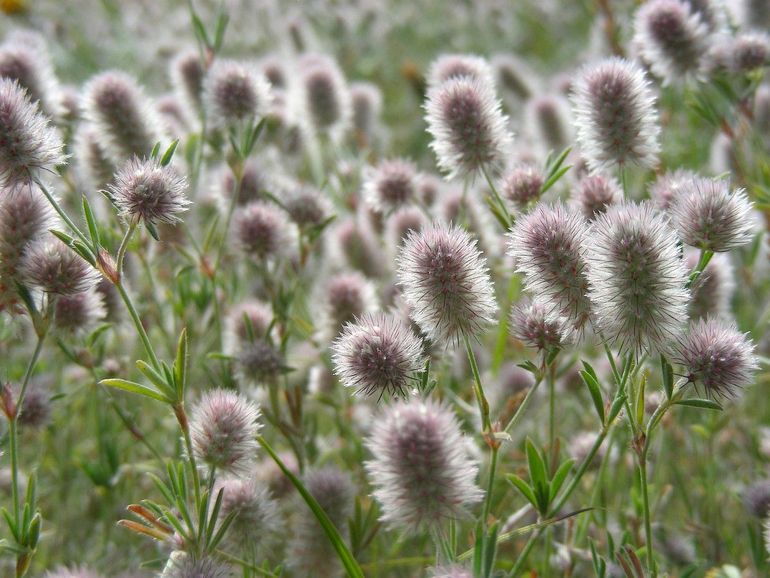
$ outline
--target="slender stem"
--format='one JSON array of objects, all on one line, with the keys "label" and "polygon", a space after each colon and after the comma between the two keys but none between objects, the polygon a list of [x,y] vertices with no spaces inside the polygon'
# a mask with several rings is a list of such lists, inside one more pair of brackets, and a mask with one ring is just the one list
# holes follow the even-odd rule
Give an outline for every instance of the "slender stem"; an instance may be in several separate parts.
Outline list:
[{"label": "slender stem", "polygon": [[506,217],[509,228],[513,225],[514,219],[508,210],[503,200],[500,196],[496,188],[485,167],[482,164],[481,171],[502,213]]},{"label": "slender stem", "polygon": [[639,467],[640,481],[642,488],[646,549],[646,556],[648,571],[652,578],[656,578],[657,574],[654,557],[652,535],[650,510],[648,490],[647,471],[647,465],[646,456],[643,454],[639,456]]},{"label": "slender stem", "polygon": [[551,514],[557,513],[564,505],[576,488],[600,448],[606,437],[609,429],[606,427],[601,430],[589,452],[583,460],[574,476],[568,485],[550,509]]},{"label": "slender stem", "polygon": [[44,333],[38,336],[36,346],[32,356],[29,360],[21,386],[19,395],[16,402],[16,409],[12,419],[9,420],[9,451],[11,455],[11,472],[12,498],[14,510],[14,520],[18,526],[20,519],[20,504],[18,482],[18,420],[23,410],[23,402],[25,394],[33,372],[40,355],[46,334]]},{"label": "slender stem", "polygon": [[125,305],[133,322],[145,349],[155,370],[160,370],[160,363],[155,353],[146,331],[129,295],[128,294],[121,279],[115,286]]},{"label": "slender stem", "polygon": [[62,208],[56,199],[39,179],[35,178],[33,180],[41,190],[49,202],[62,219],[76,236],[81,241],[89,247],[91,247],[91,241],[80,230],[74,223]]},{"label": "slender stem", "polygon": [[543,528],[541,527],[534,533],[530,535],[530,537],[522,550],[508,575],[509,578],[515,578],[521,569],[535,543],[543,532]]},{"label": "slender stem", "polygon": [[555,447],[556,434],[555,411],[555,367],[552,362],[547,370],[547,377],[549,396],[549,433],[548,437],[549,441],[549,451],[553,454]]},{"label": "slender stem", "polygon": [[463,337],[469,361],[474,378],[474,393],[476,397],[480,412],[482,421],[482,428],[484,433],[491,433],[491,424],[489,416],[489,405],[484,394],[482,383],[475,354],[468,337],[465,334]]},{"label": "slender stem", "polygon": [[483,516],[482,520],[484,524],[486,524],[491,511],[493,489],[497,466],[498,461],[499,445],[494,445],[491,449],[492,452],[489,470],[488,482],[483,511]]},{"label": "slender stem", "polygon": [[200,504],[201,496],[201,489],[200,478],[190,436],[189,423],[183,405],[180,403],[173,408],[183,434],[189,465],[190,463],[191,474],[193,478],[194,494],[195,502],[196,506]]},{"label": "slender stem", "polygon": [[619,167],[620,178],[624,197],[628,198],[627,174],[625,165],[621,164]]},{"label": "slender stem", "polygon": [[535,392],[542,381],[542,377],[539,377],[527,393],[524,399],[503,430],[505,433],[509,433],[512,428],[523,414],[533,397]]}]

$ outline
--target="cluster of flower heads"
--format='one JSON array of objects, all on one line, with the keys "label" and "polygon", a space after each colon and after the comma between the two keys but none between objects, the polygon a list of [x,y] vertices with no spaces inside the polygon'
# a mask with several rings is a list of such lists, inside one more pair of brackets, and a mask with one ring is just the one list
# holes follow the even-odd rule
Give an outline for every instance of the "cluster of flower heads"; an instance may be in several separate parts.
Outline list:
[{"label": "cluster of flower heads", "polygon": [[[757,367],[752,341],[738,330],[730,315],[735,276],[728,252],[749,244],[755,234],[749,194],[726,180],[679,169],[659,175],[647,190],[651,201],[632,201],[612,171],[657,168],[661,152],[655,78],[666,84],[710,74],[750,70],[767,64],[770,44],[762,33],[732,33],[718,17],[687,0],[653,0],[638,8],[634,21],[634,60],[614,57],[588,64],[564,85],[543,91],[516,57],[451,54],[436,58],[426,75],[425,114],[433,152],[447,183],[426,172],[410,159],[382,154],[381,93],[373,83],[348,82],[338,63],[328,55],[303,51],[290,60],[271,55],[259,60],[201,59],[197,51],[181,52],[170,62],[171,95],[150,98],[135,77],[117,70],[97,74],[69,102],[53,77],[50,63],[29,38],[11,38],[0,48],[0,310],[20,310],[23,286],[53,304],[55,322],[63,331],[82,332],[107,315],[107,294],[95,269],[47,230],[58,227],[39,179],[68,161],[57,122],[69,114],[78,120],[70,127],[75,180],[90,191],[104,190],[124,224],[176,225],[190,207],[187,173],[196,170],[194,159],[165,164],[152,151],[174,139],[211,131],[213,141],[241,143],[264,120],[264,150],[238,163],[229,158],[200,177],[216,199],[195,198],[219,211],[230,226],[224,263],[250,279],[255,271],[267,277],[250,285],[251,296],[225,308],[221,348],[237,388],[204,391],[190,411],[191,457],[218,472],[222,519],[236,512],[225,544],[247,561],[269,558],[281,521],[276,488],[264,483],[256,464],[261,413],[257,399],[305,378],[315,393],[328,394],[335,378],[358,397],[382,402],[368,425],[366,472],[386,526],[410,533],[434,530],[449,519],[462,519],[485,495],[477,484],[478,466],[452,407],[418,391],[429,362],[464,343],[470,349],[499,318],[494,280],[521,274],[525,295],[510,306],[509,329],[514,339],[544,355],[590,340],[605,342],[625,354],[666,354],[687,381],[714,397],[729,397],[751,382]],[[321,528],[298,501],[294,535],[287,545],[288,565],[297,575],[336,575],[341,569]],[[308,343],[293,348],[270,282],[307,266],[315,283]],[[301,480],[345,539],[357,489],[349,474],[332,465],[304,469]],[[557,151],[577,140],[568,198],[558,186],[546,192],[548,176],[537,153],[514,150],[513,131],[537,135],[537,148]],[[290,175],[294,170],[323,163],[326,148],[352,146],[372,153],[370,166],[342,159],[321,190]],[[231,576],[227,563],[179,550],[172,553],[161,576],[174,578]],[[478,174],[498,188],[512,227],[502,235],[481,200]],[[531,374],[500,371],[501,402],[533,384]],[[512,100],[529,113],[536,127],[517,126],[515,112],[503,113]],[[462,567],[436,567],[433,576],[470,576]],[[51,577],[87,574],[63,569]],[[24,415],[33,420],[34,394]]]}]

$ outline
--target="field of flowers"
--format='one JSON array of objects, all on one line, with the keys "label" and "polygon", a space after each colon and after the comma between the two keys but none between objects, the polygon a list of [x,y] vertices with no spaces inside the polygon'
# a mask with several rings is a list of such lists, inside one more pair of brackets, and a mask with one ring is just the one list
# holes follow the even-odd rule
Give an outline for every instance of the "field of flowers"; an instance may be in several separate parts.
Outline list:
[{"label": "field of flowers", "polygon": [[432,578],[759,578],[770,576],[770,6],[768,0],[162,0],[0,0],[0,576],[55,578],[427,577]]}]

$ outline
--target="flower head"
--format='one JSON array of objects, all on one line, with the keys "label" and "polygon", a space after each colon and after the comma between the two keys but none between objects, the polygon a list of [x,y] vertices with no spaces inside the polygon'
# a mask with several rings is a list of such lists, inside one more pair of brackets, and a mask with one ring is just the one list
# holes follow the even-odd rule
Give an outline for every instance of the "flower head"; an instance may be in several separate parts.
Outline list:
[{"label": "flower head", "polygon": [[84,110],[86,119],[96,128],[99,141],[113,163],[119,165],[134,156],[141,157],[149,156],[155,144],[161,140],[160,123],[149,100],[135,78],[123,72],[107,71],[92,78],[84,89]]},{"label": "flower head", "polygon": [[751,384],[758,365],[754,352],[754,345],[746,334],[740,333],[733,323],[713,318],[697,321],[691,324],[688,331],[678,339],[673,348],[673,359],[682,366],[688,382],[705,388],[707,394],[712,397],[733,397],[739,389]]},{"label": "flower head", "polygon": [[536,300],[524,299],[512,306],[510,328],[511,334],[528,346],[541,351],[547,351],[563,347],[570,334],[570,328],[566,319],[557,315],[551,310]]},{"label": "flower head", "polygon": [[329,56],[314,54],[307,54],[301,59],[299,69],[301,86],[304,97],[303,108],[312,126],[318,131],[341,131],[346,129],[352,115],[349,90],[345,79],[336,61]]},{"label": "flower head", "polygon": [[493,69],[485,59],[479,56],[464,54],[447,54],[439,56],[432,64],[427,76],[429,87],[436,87],[453,78],[467,78],[485,83],[494,89],[495,83]]},{"label": "flower head", "polygon": [[590,290],[589,295],[599,328],[607,339],[621,349],[635,352],[646,351],[658,351],[680,333],[687,314],[689,293],[685,287],[688,275],[681,258],[676,234],[669,226],[666,218],[650,204],[623,203],[609,208],[595,220],[584,246]]},{"label": "flower head", "polygon": [[630,163],[650,168],[656,164],[660,147],[658,141],[659,130],[658,115],[655,105],[655,97],[643,70],[635,64],[619,57],[613,57],[584,68],[573,86],[572,100],[578,141],[592,171]]},{"label": "flower head", "polygon": [[159,578],[233,578],[234,574],[232,567],[228,564],[208,556],[198,557],[194,557],[183,551],[179,550],[172,552],[162,573]]},{"label": "flower head", "polygon": [[30,100],[25,90],[14,80],[7,78],[0,78],[0,183],[8,184],[14,181],[25,180],[30,173],[35,174],[41,170],[50,170],[65,161],[62,138],[46,117],[40,111],[37,105]]},{"label": "flower head", "polygon": [[386,408],[375,421],[367,445],[374,458],[364,465],[374,489],[374,496],[380,504],[382,512],[381,519],[389,525],[413,533],[425,528],[434,528],[444,520],[462,517],[466,512],[466,507],[481,500],[484,493],[476,486],[477,465],[467,453],[457,420],[449,408],[434,401],[414,399],[407,402],[399,402]]},{"label": "flower head", "polygon": [[241,345],[250,341],[263,339],[267,338],[267,331],[273,319],[273,312],[270,306],[257,300],[248,300],[237,304],[229,311],[225,319],[224,338],[224,351],[229,354],[234,354]]},{"label": "flower head", "polygon": [[274,346],[264,339],[257,339],[241,343],[235,353],[235,374],[238,381],[241,385],[257,386],[274,382],[285,368],[285,363],[282,355]]},{"label": "flower head", "polygon": [[104,303],[104,297],[94,288],[71,295],[63,295],[57,298],[54,305],[54,322],[57,330],[66,334],[76,334],[90,331],[101,320],[105,318],[107,313]]},{"label": "flower head", "polygon": [[487,81],[461,76],[447,81],[429,90],[425,106],[428,129],[433,138],[430,146],[436,154],[440,168],[448,173],[450,178],[460,175],[472,174],[480,170],[495,171],[502,167],[513,139],[507,128],[508,118],[501,112],[501,105],[493,88]]},{"label": "flower head", "polygon": [[418,176],[416,168],[412,162],[401,159],[392,159],[380,162],[378,166],[370,171],[364,184],[364,196],[371,207],[376,211],[382,213],[389,213],[411,202],[416,195]]},{"label": "flower head", "polygon": [[230,478],[220,483],[215,492],[221,490],[223,496],[219,515],[220,519],[224,519],[235,511],[235,515],[225,535],[224,543],[230,546],[250,560],[256,560],[258,555],[269,555],[269,548],[282,526],[278,503],[273,499],[269,490],[266,486],[252,479]]},{"label": "flower head", "polygon": [[623,193],[618,183],[610,177],[600,174],[584,176],[578,183],[574,191],[572,200],[579,208],[586,219],[590,221],[594,219],[597,215],[606,211],[609,206],[617,204],[623,200]]},{"label": "flower head", "polygon": [[674,171],[669,171],[658,177],[649,187],[649,195],[659,209],[664,210],[669,210],[678,199],[682,195],[693,187],[695,181],[699,179],[698,175],[691,171],[683,169],[677,169]]},{"label": "flower head", "polygon": [[731,192],[727,181],[716,179],[698,179],[691,182],[691,186],[685,188],[680,196],[672,205],[672,215],[674,224],[682,239],[687,244],[705,250],[716,252],[725,252],[749,243],[753,237],[752,204],[743,188]]},{"label": "flower head", "polygon": [[540,197],[543,185],[545,180],[542,171],[532,165],[525,164],[514,167],[504,174],[501,189],[502,196],[513,203],[517,208],[524,208],[531,202],[535,201]]},{"label": "flower head", "polygon": [[198,50],[187,50],[177,55],[171,62],[170,71],[171,81],[175,91],[190,112],[191,116],[198,115],[202,108],[203,85],[205,73]]},{"label": "flower head", "polygon": [[552,205],[539,204],[530,213],[519,218],[510,234],[509,253],[515,260],[516,271],[525,274],[524,285],[530,293],[539,297],[542,303],[559,316],[566,317],[575,329],[581,329],[588,320],[590,307],[587,295],[588,285],[585,262],[581,248],[587,236],[587,223],[581,214],[561,204]]},{"label": "flower head", "polygon": [[193,450],[198,459],[220,470],[237,474],[248,470],[254,459],[259,446],[256,437],[261,427],[259,407],[236,392],[221,389],[205,392],[193,409],[190,421],[190,428]]},{"label": "flower head", "polygon": [[229,60],[217,60],[208,73],[204,81],[204,103],[210,118],[215,125],[222,126],[234,125],[244,122],[252,122],[266,113],[271,103],[271,90],[270,85],[257,71],[242,63]]},{"label": "flower head", "polygon": [[708,31],[700,16],[692,10],[685,0],[654,0],[641,6],[635,16],[635,34],[634,39],[640,50],[643,60],[648,64],[655,75],[663,79],[664,83],[673,83],[698,72],[707,51]]},{"label": "flower head", "polygon": [[233,222],[233,234],[237,244],[244,253],[257,260],[282,258],[293,253],[296,240],[293,234],[294,230],[289,222],[285,213],[274,205],[259,201],[255,201],[242,208],[236,215]]},{"label": "flower head", "polygon": [[385,236],[388,247],[393,249],[398,250],[404,241],[412,231],[419,231],[428,224],[428,220],[423,211],[416,207],[412,206],[402,208],[391,215],[386,222]]},{"label": "flower head", "polygon": [[323,332],[326,339],[335,338],[345,324],[365,315],[377,311],[379,306],[376,289],[373,283],[357,272],[350,272],[335,275],[329,278],[325,284],[321,297],[323,316]]},{"label": "flower head", "polygon": [[360,139],[367,143],[371,140],[374,134],[382,107],[382,95],[380,89],[375,85],[368,83],[359,82],[351,84],[350,91],[353,126]]},{"label": "flower head", "polygon": [[398,318],[382,313],[363,316],[347,324],[332,346],[332,358],[336,373],[344,386],[353,388],[359,393],[380,398],[385,392],[392,396],[403,396],[414,382],[417,372],[421,370],[424,364],[423,347],[422,341],[405,325]]},{"label": "flower head", "polygon": [[475,337],[494,319],[497,311],[494,290],[485,259],[472,238],[467,232],[455,226],[437,224],[409,234],[397,259],[399,281],[407,304],[412,308],[411,317],[428,337],[434,341],[458,342],[463,337]]},{"label": "flower head", "polygon": [[129,221],[133,218],[140,219],[151,224],[162,223],[174,224],[180,220],[179,214],[187,210],[190,203],[186,198],[187,180],[170,166],[162,166],[157,159],[141,159],[134,157],[123,165],[114,177],[114,182],[108,187],[113,200],[123,218]]},{"label": "flower head", "polygon": [[26,251],[20,267],[21,275],[27,284],[37,287],[47,293],[57,295],[72,295],[86,291],[94,287],[100,277],[99,272],[61,241],[57,239],[41,239],[30,245]]}]

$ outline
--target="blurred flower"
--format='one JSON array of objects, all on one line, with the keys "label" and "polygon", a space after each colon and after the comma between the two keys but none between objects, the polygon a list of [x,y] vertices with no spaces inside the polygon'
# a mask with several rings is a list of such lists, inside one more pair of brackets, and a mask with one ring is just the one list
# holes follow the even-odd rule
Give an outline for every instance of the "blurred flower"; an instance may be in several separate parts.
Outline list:
[{"label": "blurred flower", "polygon": [[366,175],[364,183],[364,197],[372,208],[379,213],[389,213],[411,202],[416,195],[417,180],[418,176],[416,168],[412,162],[402,159],[391,159],[382,161]]},{"label": "blurred flower", "polygon": [[563,347],[570,336],[570,329],[567,320],[559,316],[538,301],[525,298],[514,304],[511,311],[510,332],[517,339],[521,341],[527,346],[543,351],[547,351]]},{"label": "blurred flower", "polygon": [[530,202],[537,201],[541,194],[543,184],[545,179],[543,173],[537,168],[531,165],[518,165],[513,167],[504,173],[500,193],[504,198],[512,202],[518,209],[525,209]]},{"label": "blurred flower", "polygon": [[235,392],[221,389],[216,389],[204,393],[193,408],[190,423],[190,430],[193,449],[196,458],[209,465],[223,471],[236,474],[248,471],[256,456],[259,446],[256,437],[261,427],[259,407]]},{"label": "blurred flower", "polygon": [[93,287],[85,291],[69,295],[62,295],[57,298],[54,305],[54,323],[57,330],[66,334],[78,334],[85,333],[94,328],[97,323],[105,318],[107,313],[102,295]]},{"label": "blurred flower", "polygon": [[29,175],[35,176],[42,170],[53,170],[55,166],[65,163],[65,158],[61,136],[40,111],[36,103],[31,102],[24,89],[20,87],[16,80],[0,77],[0,184],[8,185],[15,181],[26,180]]},{"label": "blurred flower", "polygon": [[[735,287],[734,270],[727,254],[715,254],[701,273],[690,287],[691,299],[688,310],[690,319],[695,320],[712,316],[726,319],[731,316],[731,302]],[[685,254],[685,265],[691,272],[696,266],[700,257],[698,251],[690,251]]]},{"label": "blurred flower", "polygon": [[657,177],[655,181],[649,186],[649,195],[659,209],[664,210],[669,210],[673,205],[683,194],[694,186],[694,182],[700,178],[697,174],[692,171],[681,169],[677,169],[674,171],[669,171]]},{"label": "blurred flower", "polygon": [[512,137],[507,128],[508,118],[502,114],[501,107],[493,88],[486,81],[467,77],[457,77],[429,89],[425,106],[428,129],[433,138],[430,146],[436,154],[439,167],[447,173],[449,178],[469,175],[481,170],[496,172],[503,165],[512,142]]},{"label": "blurred flower", "polygon": [[485,83],[493,90],[495,85],[493,70],[487,61],[482,57],[466,54],[446,54],[440,56],[432,63],[427,76],[428,87],[436,87],[451,79],[460,78],[466,78]]},{"label": "blurred flower", "polygon": [[47,239],[37,241],[29,246],[25,252],[20,268],[22,278],[29,284],[47,293],[58,295],[72,295],[86,291],[95,286],[100,277],[99,273],[71,249],[58,239]]},{"label": "blurred flower", "polygon": [[467,453],[457,420],[449,408],[435,401],[414,399],[407,402],[398,402],[384,409],[374,423],[367,445],[374,458],[365,464],[369,479],[375,489],[373,494],[381,506],[382,520],[390,526],[412,533],[427,529],[435,529],[443,520],[460,518],[466,515],[466,507],[480,501],[484,494],[475,483],[478,467]]},{"label": "blurred flower", "polygon": [[291,255],[296,247],[296,235],[284,212],[275,206],[264,202],[258,201],[247,204],[236,213],[233,222],[233,236],[239,249],[248,256],[258,261],[270,259],[279,259]]},{"label": "blurred flower", "polygon": [[605,212],[609,206],[620,203],[623,199],[623,192],[615,179],[602,174],[587,175],[580,179],[573,191],[572,201],[579,208],[586,219],[592,221],[597,215]]},{"label": "blurred flower", "polygon": [[269,108],[272,98],[270,85],[259,73],[246,64],[229,60],[217,60],[209,70],[204,80],[203,98],[208,117],[214,126],[230,126],[242,123],[251,123],[265,115]]},{"label": "blurred flower", "polygon": [[223,544],[228,546],[251,562],[270,556],[271,550],[283,528],[278,504],[272,497],[267,487],[252,479],[231,478],[223,481],[216,486],[214,496],[220,489],[223,494],[219,516],[222,520],[235,511],[235,515],[226,533]]}]

